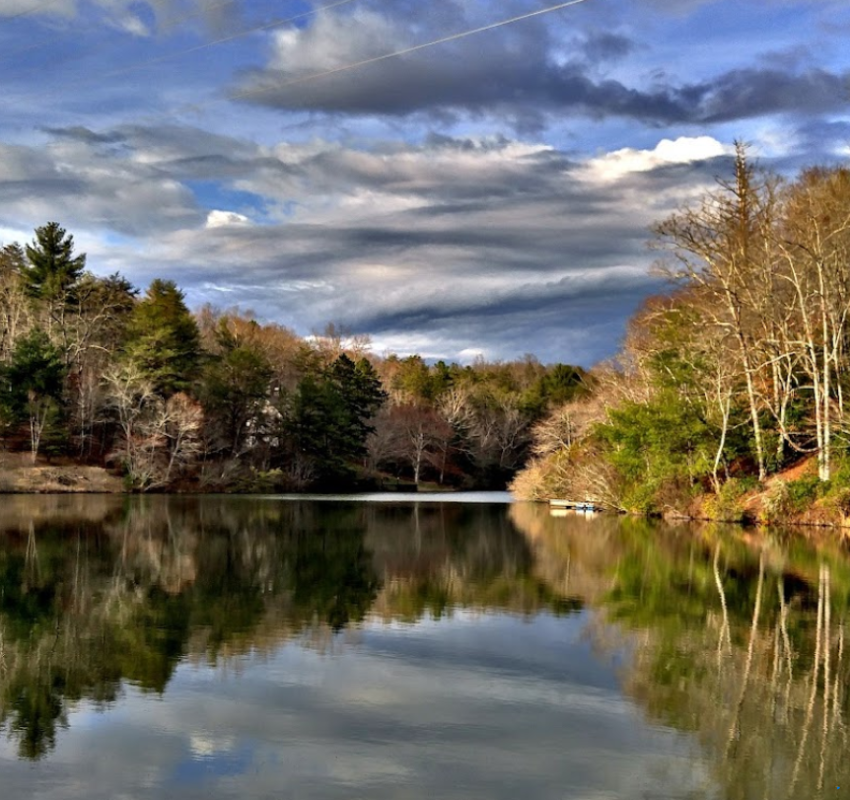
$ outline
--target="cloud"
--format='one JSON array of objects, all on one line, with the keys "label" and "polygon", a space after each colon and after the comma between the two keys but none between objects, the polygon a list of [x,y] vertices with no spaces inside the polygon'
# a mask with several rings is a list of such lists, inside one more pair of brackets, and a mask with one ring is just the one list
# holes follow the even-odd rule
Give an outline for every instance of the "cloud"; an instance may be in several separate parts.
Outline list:
[{"label": "cloud", "polygon": [[[82,45],[82,55],[68,57],[64,40],[85,42],[86,34],[102,34],[104,27],[113,40],[122,35],[131,48],[128,52],[134,52],[138,42],[165,42],[187,34],[226,37],[249,24],[241,20],[243,8],[242,2],[215,0],[0,0],[0,19],[6,18],[10,27],[18,36],[11,49],[0,58],[11,61],[10,56],[26,63],[34,59],[41,61],[41,55],[53,50],[62,63],[85,62],[101,72],[98,51],[104,49],[103,38],[97,39],[90,51],[87,44]],[[80,81],[78,75],[76,80],[66,84],[69,89],[77,89]],[[64,74],[57,73],[53,76],[63,83]],[[16,68],[11,75],[13,80],[19,75]],[[18,43],[22,40],[28,42],[23,47]],[[86,30],[85,34],[80,31],[83,26]]]},{"label": "cloud", "polygon": [[[638,15],[626,0],[593,0],[571,9],[313,80],[311,76],[529,11],[529,0],[445,0],[438,4],[401,0],[363,0],[196,52],[194,48],[269,20],[272,5],[203,0],[49,0],[0,0],[7,86],[0,144],[0,234],[28,241],[33,228],[53,218],[67,226],[98,272],[122,271],[141,286],[157,276],[174,277],[187,291],[190,304],[227,300],[308,333],[332,320],[370,331],[381,345],[461,358],[480,349],[498,358],[532,350],[544,357],[587,362],[611,353],[629,309],[657,285],[647,280],[647,226],[698,195],[729,169],[729,142],[736,136],[753,143],[755,155],[787,174],[809,164],[846,162],[848,65],[843,34],[847,12],[840,4],[777,0],[768,12],[759,0],[647,0]],[[222,37],[205,36],[199,25],[220,30]]]},{"label": "cloud", "polygon": [[[162,274],[179,282],[193,306],[208,302],[242,306],[306,334],[332,321],[375,336],[381,346],[403,351],[413,340],[426,352],[449,360],[480,349],[495,357],[514,357],[533,350],[544,359],[590,363],[610,353],[623,322],[642,296],[659,286],[646,276],[650,258],[645,247],[648,226],[711,181],[729,147],[707,136],[663,141],[649,150],[622,150],[590,160],[579,160],[542,142],[496,137],[427,136],[417,143],[390,142],[365,149],[322,140],[266,146],[170,124],[160,128],[132,126],[97,132],[77,127],[52,131],[52,148],[7,147],[0,156],[0,226],[21,229],[23,219],[33,227],[55,217],[55,197],[69,197],[67,217],[60,220],[89,252],[89,266],[103,274],[118,270],[139,286]],[[244,208],[244,198],[257,198],[258,213]]]},{"label": "cloud", "polygon": [[714,122],[750,118],[776,113],[791,112],[796,114],[819,113],[846,108],[848,92],[850,88],[850,71],[836,72],[813,68],[798,72],[785,72],[773,69],[745,68],[730,71],[707,83],[694,85],[682,91],[682,96],[692,96],[698,99],[695,108],[699,121]]},{"label": "cloud", "polygon": [[58,16],[71,16],[77,12],[77,0],[52,0],[48,2],[35,3],[31,0],[1,0],[0,5],[0,17],[8,17],[13,19],[40,15],[44,14]]},{"label": "cloud", "polygon": [[566,618],[518,616],[454,609],[439,620],[404,625],[402,631],[372,620],[362,622],[354,648],[341,636],[332,639],[333,655],[321,655],[294,641],[229,663],[199,666],[180,663],[163,699],[148,697],[131,686],[119,703],[96,715],[88,703],[70,714],[69,729],[60,733],[57,752],[34,768],[7,755],[0,780],[3,796],[98,800],[115,797],[117,787],[133,798],[279,797],[282,785],[291,797],[444,798],[448,800],[478,796],[506,800],[524,792],[529,797],[565,796],[638,800],[649,789],[659,796],[696,796],[711,784],[702,765],[694,765],[692,741],[671,730],[649,725],[620,689],[616,667],[594,655],[591,630],[600,623],[587,613]]},{"label": "cloud", "polygon": [[632,148],[624,148],[590,160],[586,167],[600,178],[610,180],[617,179],[629,173],[650,171],[665,165],[690,163],[734,154],[733,145],[725,145],[709,136],[681,137],[675,140],[663,139],[651,150],[640,150]]},{"label": "cloud", "polygon": [[127,235],[139,236],[156,231],[172,230],[194,224],[202,217],[190,190],[178,180],[157,168],[119,154],[98,152],[98,146],[78,139],[61,141],[49,150],[35,147],[0,145],[0,224],[35,227],[57,216],[57,208],[65,208],[65,222],[71,227],[99,228]]},{"label": "cloud", "polygon": [[247,216],[231,211],[225,211],[214,209],[208,213],[206,223],[206,229],[245,225],[250,224],[250,220]]},{"label": "cloud", "polygon": [[638,48],[636,42],[624,35],[609,31],[591,32],[581,44],[581,48],[590,63],[595,63],[621,60]]},{"label": "cloud", "polygon": [[424,41],[437,32],[426,27],[419,33],[372,10],[354,13],[326,13],[304,28],[290,28],[273,34],[267,66],[246,72],[230,94],[236,100],[291,111],[317,111],[336,114],[396,117],[426,114],[445,119],[491,116],[530,128],[557,114],[582,115],[598,119],[614,117],[636,120],[651,125],[707,123],[746,119],[776,113],[818,113],[845,107],[850,72],[788,63],[784,70],[763,65],[736,67],[699,80],[677,81],[671,77],[646,83],[638,76],[627,83],[595,69],[606,62],[624,58],[639,48],[635,39],[615,32],[574,33],[568,45],[541,33],[530,48],[522,30],[491,31],[485,36],[437,46],[374,63],[368,62]]}]

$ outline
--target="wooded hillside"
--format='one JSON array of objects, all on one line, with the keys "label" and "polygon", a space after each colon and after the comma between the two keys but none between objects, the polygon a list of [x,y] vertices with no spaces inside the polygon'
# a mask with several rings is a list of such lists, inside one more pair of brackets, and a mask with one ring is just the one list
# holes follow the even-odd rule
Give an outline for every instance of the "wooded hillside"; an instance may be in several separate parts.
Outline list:
[{"label": "wooded hillside", "polygon": [[793,482],[772,480],[764,514],[775,519],[818,503],[829,517],[845,517],[850,510],[850,411],[847,402],[850,386],[850,169],[815,167],[789,182],[754,168],[739,145],[733,176],[693,205],[658,223],[653,244],[661,256],[657,268],[671,280],[670,293],[648,299],[630,322],[620,354],[592,371],[592,395],[561,407],[534,428],[535,461],[513,483],[517,492],[526,497],[561,496],[591,498],[615,508],[644,512],[688,511],[697,497],[710,495],[705,513],[735,518],[741,515],[740,498],[795,462],[811,457],[817,469]]},{"label": "wooded hillside", "polygon": [[502,487],[527,458],[530,427],[553,407],[585,391],[583,370],[565,365],[543,366],[531,356],[512,363],[429,364],[417,356],[375,355],[366,337],[347,334],[331,325],[321,334],[301,337],[282,325],[258,321],[250,312],[204,307],[193,315],[175,281],[155,278],[143,294],[118,274],[103,278],[88,270],[86,256],[76,253],[73,236],[53,221],[37,229],[30,245],[9,244],[0,249],[0,444],[9,451],[30,451],[32,459],[108,465],[121,473],[129,490],[163,489],[256,491],[414,486],[426,481],[449,487]]}]

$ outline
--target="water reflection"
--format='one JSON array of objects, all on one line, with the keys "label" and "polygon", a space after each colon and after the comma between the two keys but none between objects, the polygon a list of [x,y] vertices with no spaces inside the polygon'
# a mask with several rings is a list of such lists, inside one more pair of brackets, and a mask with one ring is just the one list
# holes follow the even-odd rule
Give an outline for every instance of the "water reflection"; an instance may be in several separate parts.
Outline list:
[{"label": "water reflection", "polygon": [[567,570],[583,598],[603,610],[605,622],[634,633],[632,661],[623,673],[624,689],[658,722],[696,733],[729,800],[836,796],[837,788],[850,782],[847,752],[850,669],[845,637],[850,589],[850,562],[840,545],[815,548],[787,535],[767,540],[751,538],[727,526],[661,526],[638,520],[599,519],[589,528],[581,519],[549,521],[533,507],[518,506],[511,511],[517,525],[525,531],[549,580],[564,581],[558,570]]},{"label": "water reflection", "polygon": [[846,763],[849,666],[845,630],[850,591],[850,563],[841,550],[753,539],[727,528],[668,527],[607,516],[552,518],[544,507],[525,505],[317,502],[245,498],[103,497],[4,498],[0,534],[0,721],[20,759],[39,762],[45,772],[23,773],[5,760],[0,783],[2,796],[25,796],[35,774],[51,786],[60,780],[79,789],[55,796],[111,797],[118,793],[112,772],[94,787],[85,748],[103,749],[133,786],[131,796],[276,796],[283,780],[294,797],[432,797],[670,797],[736,800],[833,796],[849,777]]},{"label": "water reflection", "polygon": [[248,499],[100,498],[6,498],[0,552],[0,720],[18,743],[20,756],[38,760],[55,745],[57,730],[65,726],[67,704],[86,698],[102,705],[115,699],[124,680],[148,692],[163,692],[182,658],[211,663],[250,651],[271,651],[293,636],[306,636],[315,647],[324,648],[334,635],[372,612],[387,620],[416,621],[426,614],[436,618],[461,606],[481,606],[530,613],[545,607],[564,612],[576,605],[557,596],[532,575],[529,548],[498,507],[432,505],[375,506],[358,503],[260,502]]}]

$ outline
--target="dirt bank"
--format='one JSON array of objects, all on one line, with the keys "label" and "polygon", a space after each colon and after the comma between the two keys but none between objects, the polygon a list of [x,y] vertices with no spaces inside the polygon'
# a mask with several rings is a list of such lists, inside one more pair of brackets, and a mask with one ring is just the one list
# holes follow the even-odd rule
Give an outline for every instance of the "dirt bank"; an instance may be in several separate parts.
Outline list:
[{"label": "dirt bank", "polygon": [[112,473],[100,467],[69,464],[53,464],[39,463],[33,464],[28,454],[0,454],[0,493],[120,493],[124,491],[122,480]]}]

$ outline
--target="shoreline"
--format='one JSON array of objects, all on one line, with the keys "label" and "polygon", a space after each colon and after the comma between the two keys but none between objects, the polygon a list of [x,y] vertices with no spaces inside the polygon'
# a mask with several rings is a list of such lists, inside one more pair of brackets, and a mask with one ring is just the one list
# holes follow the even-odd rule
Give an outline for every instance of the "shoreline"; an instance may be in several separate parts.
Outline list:
[{"label": "shoreline", "polygon": [[[658,514],[646,514],[625,510],[602,508],[602,513],[660,519],[672,524],[688,522],[729,524],[757,530],[766,534],[787,528],[799,529],[799,535],[809,538],[819,532],[833,531],[839,540],[850,540],[850,517],[834,504],[827,506],[816,500],[798,508],[774,509],[770,515],[765,513],[776,490],[775,483],[736,498],[731,504],[718,504],[718,496],[707,494],[694,498],[685,509],[669,508]],[[72,464],[19,463],[11,465],[7,454],[0,457],[0,495],[123,495],[130,496],[138,494],[188,496],[219,495],[247,497],[269,495],[268,491],[205,491],[199,488],[141,493],[128,489],[120,476],[103,467]],[[284,494],[296,496],[332,496],[341,492],[290,492]],[[381,494],[398,494],[400,502],[409,498],[413,491],[398,492],[378,490]],[[513,496],[515,502],[530,502],[548,505],[549,499],[526,500]],[[415,493],[425,499],[435,492],[430,488]],[[445,489],[437,493],[449,493],[462,495],[464,491]],[[374,494],[376,489],[359,492],[347,492],[343,494]],[[719,514],[706,513],[707,508],[715,508]]]}]

